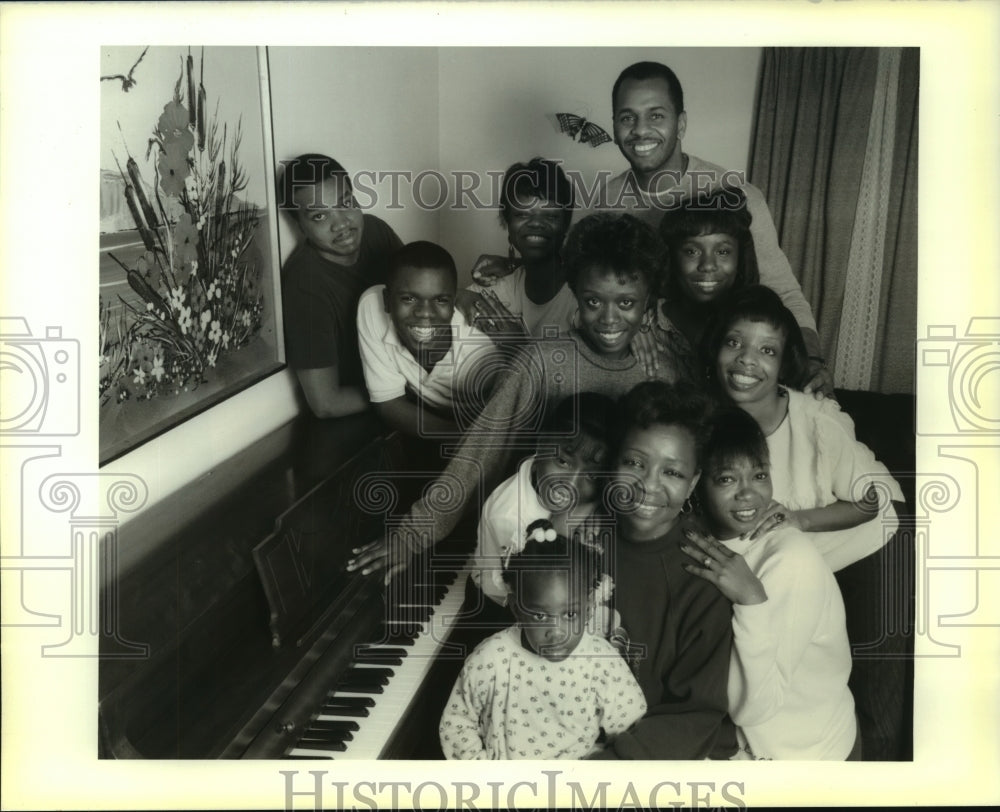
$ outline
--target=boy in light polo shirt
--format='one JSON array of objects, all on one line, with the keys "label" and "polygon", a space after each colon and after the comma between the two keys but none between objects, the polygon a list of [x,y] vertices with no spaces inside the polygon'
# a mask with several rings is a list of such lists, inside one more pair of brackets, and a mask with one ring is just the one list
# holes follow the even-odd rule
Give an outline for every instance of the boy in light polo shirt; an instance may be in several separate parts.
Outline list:
[{"label": "boy in light polo shirt", "polygon": [[370,287],[359,300],[357,319],[359,344],[365,381],[372,402],[388,426],[413,437],[459,432],[462,425],[468,425],[488,398],[501,359],[488,335],[469,325],[455,306],[457,271],[450,253],[432,242],[420,241],[405,245],[391,257],[387,271],[387,284]]}]

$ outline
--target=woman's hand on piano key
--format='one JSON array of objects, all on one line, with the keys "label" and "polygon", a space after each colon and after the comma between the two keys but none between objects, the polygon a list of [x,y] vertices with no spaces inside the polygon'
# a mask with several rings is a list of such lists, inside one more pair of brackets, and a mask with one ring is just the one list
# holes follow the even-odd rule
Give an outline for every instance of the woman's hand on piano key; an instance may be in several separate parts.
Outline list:
[{"label": "woman's hand on piano key", "polygon": [[385,569],[384,583],[388,584],[394,576],[405,569],[409,563],[411,553],[399,539],[395,539],[391,545],[385,537],[353,550],[354,557],[348,560],[346,569],[351,572],[359,570],[363,576],[379,570]]}]

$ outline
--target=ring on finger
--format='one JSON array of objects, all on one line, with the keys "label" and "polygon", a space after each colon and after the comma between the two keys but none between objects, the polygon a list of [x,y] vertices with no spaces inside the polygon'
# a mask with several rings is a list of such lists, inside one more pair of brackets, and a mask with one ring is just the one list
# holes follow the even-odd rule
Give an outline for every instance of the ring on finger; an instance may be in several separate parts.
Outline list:
[{"label": "ring on finger", "polygon": [[776,523],[781,523],[785,521],[786,517],[784,513],[779,512],[779,513],[774,514],[774,519]]},{"label": "ring on finger", "polygon": [[712,562],[712,558],[710,556],[706,556],[704,560],[704,567],[709,569]]}]

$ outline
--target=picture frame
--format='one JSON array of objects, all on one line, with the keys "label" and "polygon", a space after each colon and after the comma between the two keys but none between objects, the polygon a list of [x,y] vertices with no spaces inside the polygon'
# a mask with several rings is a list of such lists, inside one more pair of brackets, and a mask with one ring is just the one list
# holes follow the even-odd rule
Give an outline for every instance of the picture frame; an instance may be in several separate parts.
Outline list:
[{"label": "picture frame", "polygon": [[274,163],[267,56],[265,47],[108,46],[101,49],[100,275],[100,348],[99,465],[106,464],[285,367],[280,301],[277,213],[272,180]]}]

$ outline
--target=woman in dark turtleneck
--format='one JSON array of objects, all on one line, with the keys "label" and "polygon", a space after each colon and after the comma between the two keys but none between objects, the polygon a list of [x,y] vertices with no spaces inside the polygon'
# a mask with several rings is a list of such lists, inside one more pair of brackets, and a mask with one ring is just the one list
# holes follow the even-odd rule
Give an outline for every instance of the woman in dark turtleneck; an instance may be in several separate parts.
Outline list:
[{"label": "woman in dark turtleneck", "polygon": [[682,540],[680,516],[700,476],[699,454],[708,404],[705,396],[687,385],[648,381],[635,386],[621,401],[613,462],[614,474],[607,498],[616,515],[616,531],[606,552],[612,562],[615,583],[614,604],[620,614],[621,628],[616,635],[624,647],[649,707],[644,717],[593,759],[680,759],[727,758],[736,751],[735,732],[727,714],[729,661],[732,641],[731,604],[712,585],[684,569],[689,560],[679,547]]}]

